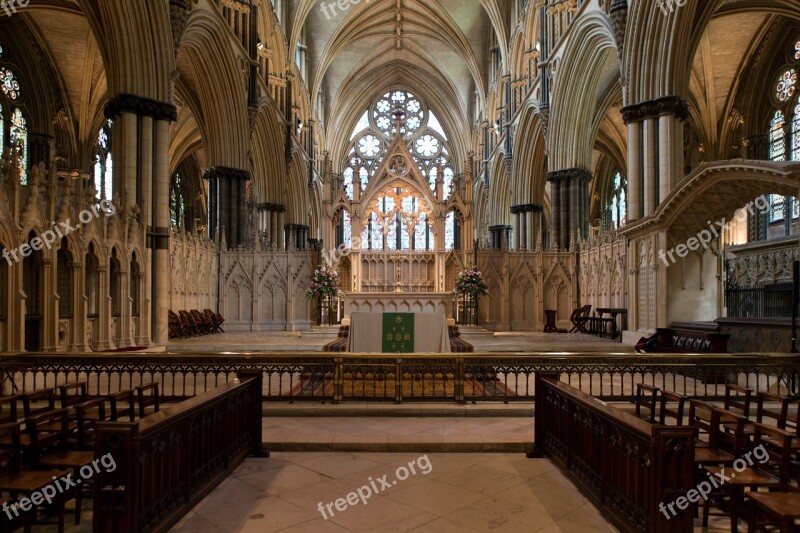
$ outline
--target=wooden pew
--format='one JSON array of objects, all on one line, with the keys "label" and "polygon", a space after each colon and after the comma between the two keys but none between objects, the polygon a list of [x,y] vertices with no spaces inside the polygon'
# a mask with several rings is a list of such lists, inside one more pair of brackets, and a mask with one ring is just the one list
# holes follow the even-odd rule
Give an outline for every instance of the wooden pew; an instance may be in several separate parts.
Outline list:
[{"label": "wooden pew", "polygon": [[121,533],[144,531],[158,532],[167,531],[240,465],[248,455],[267,456],[262,450],[262,377],[260,373],[240,373],[240,379],[178,404],[166,407],[136,422],[97,422],[96,427],[95,457],[111,454],[117,466],[113,472],[102,471],[96,475],[94,485],[93,526],[95,532],[115,531]]},{"label": "wooden pew", "polygon": [[624,532],[645,531],[656,533],[692,531],[693,525],[693,506],[689,504],[674,517],[668,518],[658,505],[671,503],[695,487],[694,454],[694,428],[686,426],[668,426],[649,423],[631,414],[607,405],[593,397],[559,381],[559,374],[536,373],[535,451],[528,456],[548,456],[617,528]]}]

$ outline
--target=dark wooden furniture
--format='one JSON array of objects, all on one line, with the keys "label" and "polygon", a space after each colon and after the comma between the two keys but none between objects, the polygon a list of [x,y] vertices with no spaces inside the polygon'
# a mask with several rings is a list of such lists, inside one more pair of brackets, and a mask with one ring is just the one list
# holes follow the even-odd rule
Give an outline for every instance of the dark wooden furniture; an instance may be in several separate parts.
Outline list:
[{"label": "dark wooden furniture", "polygon": [[[783,430],[761,424],[755,424],[753,448],[762,447],[768,453],[768,464],[761,464],[743,469],[737,469],[732,476],[729,468],[726,483],[720,485],[721,494],[729,494],[729,514],[731,522],[731,533],[738,533],[738,520],[745,501],[746,489],[754,490],[760,488],[785,490],[790,488],[790,476],[791,454],[787,452],[790,446],[791,436]],[[714,476],[719,476],[724,473],[725,466],[706,466],[705,471]],[[708,527],[710,500],[707,500],[704,505],[703,526]],[[767,466],[772,467],[771,471],[767,471]],[[764,439],[765,435],[771,439]]]},{"label": "dark wooden furniture", "polygon": [[[656,419],[656,408],[659,388],[639,383],[641,384],[637,384],[635,402],[635,415],[649,422],[654,422]],[[647,415],[643,414],[643,409],[647,409]]]},{"label": "dark wooden furniture", "polygon": [[748,525],[748,532],[753,533],[759,530],[763,531],[763,525],[773,525],[779,528],[780,533],[797,533],[800,529],[796,524],[800,519],[800,492],[788,492],[766,493],[749,492],[750,510]]},{"label": "dark wooden furniture", "polygon": [[707,331],[687,326],[683,327],[672,326],[668,328],[657,328],[657,341],[654,351],[662,353],[724,353],[728,352],[727,343],[731,335],[712,331]]},{"label": "dark wooden furniture", "polygon": [[[462,338],[458,326],[450,326],[449,324],[448,329],[450,348],[451,353],[474,353],[474,347]],[[348,351],[349,345],[349,334],[350,326],[340,326],[337,338],[323,347],[323,352],[332,353],[343,353]]]},{"label": "dark wooden furniture", "polygon": [[[66,474],[60,470],[32,470],[24,469],[22,465],[22,450],[20,444],[20,426],[14,423],[0,425],[0,434],[9,435],[10,446],[0,447],[0,493],[9,493],[12,499],[16,499],[21,496],[28,498],[33,494],[51,485]],[[64,505],[67,500],[72,498],[74,491],[68,490],[62,493],[57,494],[53,503],[57,506],[58,518],[58,533],[64,533]],[[20,517],[24,522],[28,532],[34,520],[36,507],[29,512],[23,513],[20,509]]]},{"label": "dark wooden furniture", "polygon": [[570,321],[573,326],[569,333],[573,333],[577,332],[584,333],[586,332],[586,324],[589,320],[592,307],[591,305],[586,305],[573,311],[570,318]]},{"label": "dark wooden furniture", "polygon": [[546,319],[544,329],[544,333],[566,333],[566,330],[559,330],[557,326],[557,310],[545,310],[545,317]]},{"label": "dark wooden furniture", "polygon": [[[627,326],[627,320],[628,308],[595,308],[595,312],[603,325],[608,325],[610,331],[606,331],[611,335],[612,340],[621,336],[621,332],[624,331]],[[610,319],[604,318],[607,313],[610,317]],[[610,320],[610,322],[605,321]]]},{"label": "dark wooden furniture", "polygon": [[159,387],[158,383],[150,383],[150,384],[138,386],[135,390],[136,390],[138,406],[138,416],[142,418],[154,412],[158,412],[160,408]]},{"label": "dark wooden furniture", "polygon": [[112,394],[107,397],[110,405],[110,421],[127,421],[134,422],[136,418],[136,392],[133,390],[124,390],[119,392]]},{"label": "dark wooden furniture", "polygon": [[675,532],[692,531],[693,513],[688,505],[670,520],[659,510],[659,502],[672,502],[695,486],[694,457],[694,429],[686,426],[666,426],[650,423],[606,404],[560,381],[558,375],[536,373],[535,453],[530,455],[549,456],[613,524],[622,531]]},{"label": "dark wooden furniture", "polygon": [[108,453],[113,455],[117,468],[112,472],[102,470],[96,475],[94,485],[93,526],[95,532],[133,533],[140,531],[164,532],[176,523],[225,478],[249,455],[262,455],[262,378],[260,373],[242,374],[237,382],[232,382],[178,404],[169,406],[136,422],[99,422],[97,428],[95,454],[100,457]]}]

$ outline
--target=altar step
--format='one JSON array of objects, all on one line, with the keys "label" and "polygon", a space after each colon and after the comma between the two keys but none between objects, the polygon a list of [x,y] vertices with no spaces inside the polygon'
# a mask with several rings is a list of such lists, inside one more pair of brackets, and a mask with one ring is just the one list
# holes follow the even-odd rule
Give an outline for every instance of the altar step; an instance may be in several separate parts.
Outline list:
[{"label": "altar step", "polygon": [[337,337],[340,327],[338,324],[333,326],[316,326],[312,327],[309,331],[302,332],[300,336],[302,338],[317,338],[332,339]]},{"label": "altar step", "polygon": [[350,418],[310,417],[265,417],[263,423],[262,437],[264,448],[270,451],[292,452],[433,453],[525,453],[533,448],[533,417],[437,417],[354,417]]}]

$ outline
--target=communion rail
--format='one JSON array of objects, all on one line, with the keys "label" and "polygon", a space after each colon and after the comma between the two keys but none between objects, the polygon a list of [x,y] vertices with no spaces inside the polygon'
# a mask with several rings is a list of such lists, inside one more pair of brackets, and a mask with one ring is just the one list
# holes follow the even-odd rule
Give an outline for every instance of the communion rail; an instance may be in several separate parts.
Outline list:
[{"label": "communion rail", "polygon": [[724,395],[724,381],[739,384],[755,390],[772,390],[799,396],[800,357],[788,355],[649,355],[523,354],[511,356],[492,354],[413,355],[404,357],[381,354],[339,357],[316,353],[275,354],[253,353],[207,354],[164,353],[150,354],[104,354],[17,355],[0,356],[1,395],[17,394],[77,381],[87,381],[89,396],[99,396],[132,388],[144,383],[159,382],[162,401],[181,401],[235,380],[237,373],[254,371],[262,373],[264,401],[313,401],[324,402],[361,401],[452,401],[460,403],[483,401],[530,402],[535,400],[535,372],[559,373],[563,382],[604,401],[630,401],[634,396],[637,383],[645,383],[696,398],[717,399]]}]

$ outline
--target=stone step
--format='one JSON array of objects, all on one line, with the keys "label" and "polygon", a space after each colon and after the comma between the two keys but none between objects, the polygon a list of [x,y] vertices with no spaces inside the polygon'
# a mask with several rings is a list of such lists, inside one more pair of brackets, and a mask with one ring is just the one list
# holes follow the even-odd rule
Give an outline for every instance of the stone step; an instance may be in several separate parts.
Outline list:
[{"label": "stone step", "polygon": [[501,417],[522,418],[534,416],[534,406],[532,402],[508,403],[485,403],[460,405],[453,403],[405,403],[401,404],[383,403],[344,403],[340,404],[303,402],[292,404],[270,404],[262,410],[265,418],[280,417],[305,417],[328,418],[359,417],[395,417],[399,418],[416,417],[437,417],[480,418]]},{"label": "stone step", "polygon": [[515,417],[466,419],[462,417],[444,418],[420,416],[413,418],[390,418],[370,417],[343,419],[315,417],[264,418],[262,438],[265,449],[272,451],[297,452],[399,452],[494,453],[523,453],[533,448],[533,418],[524,419]]}]

